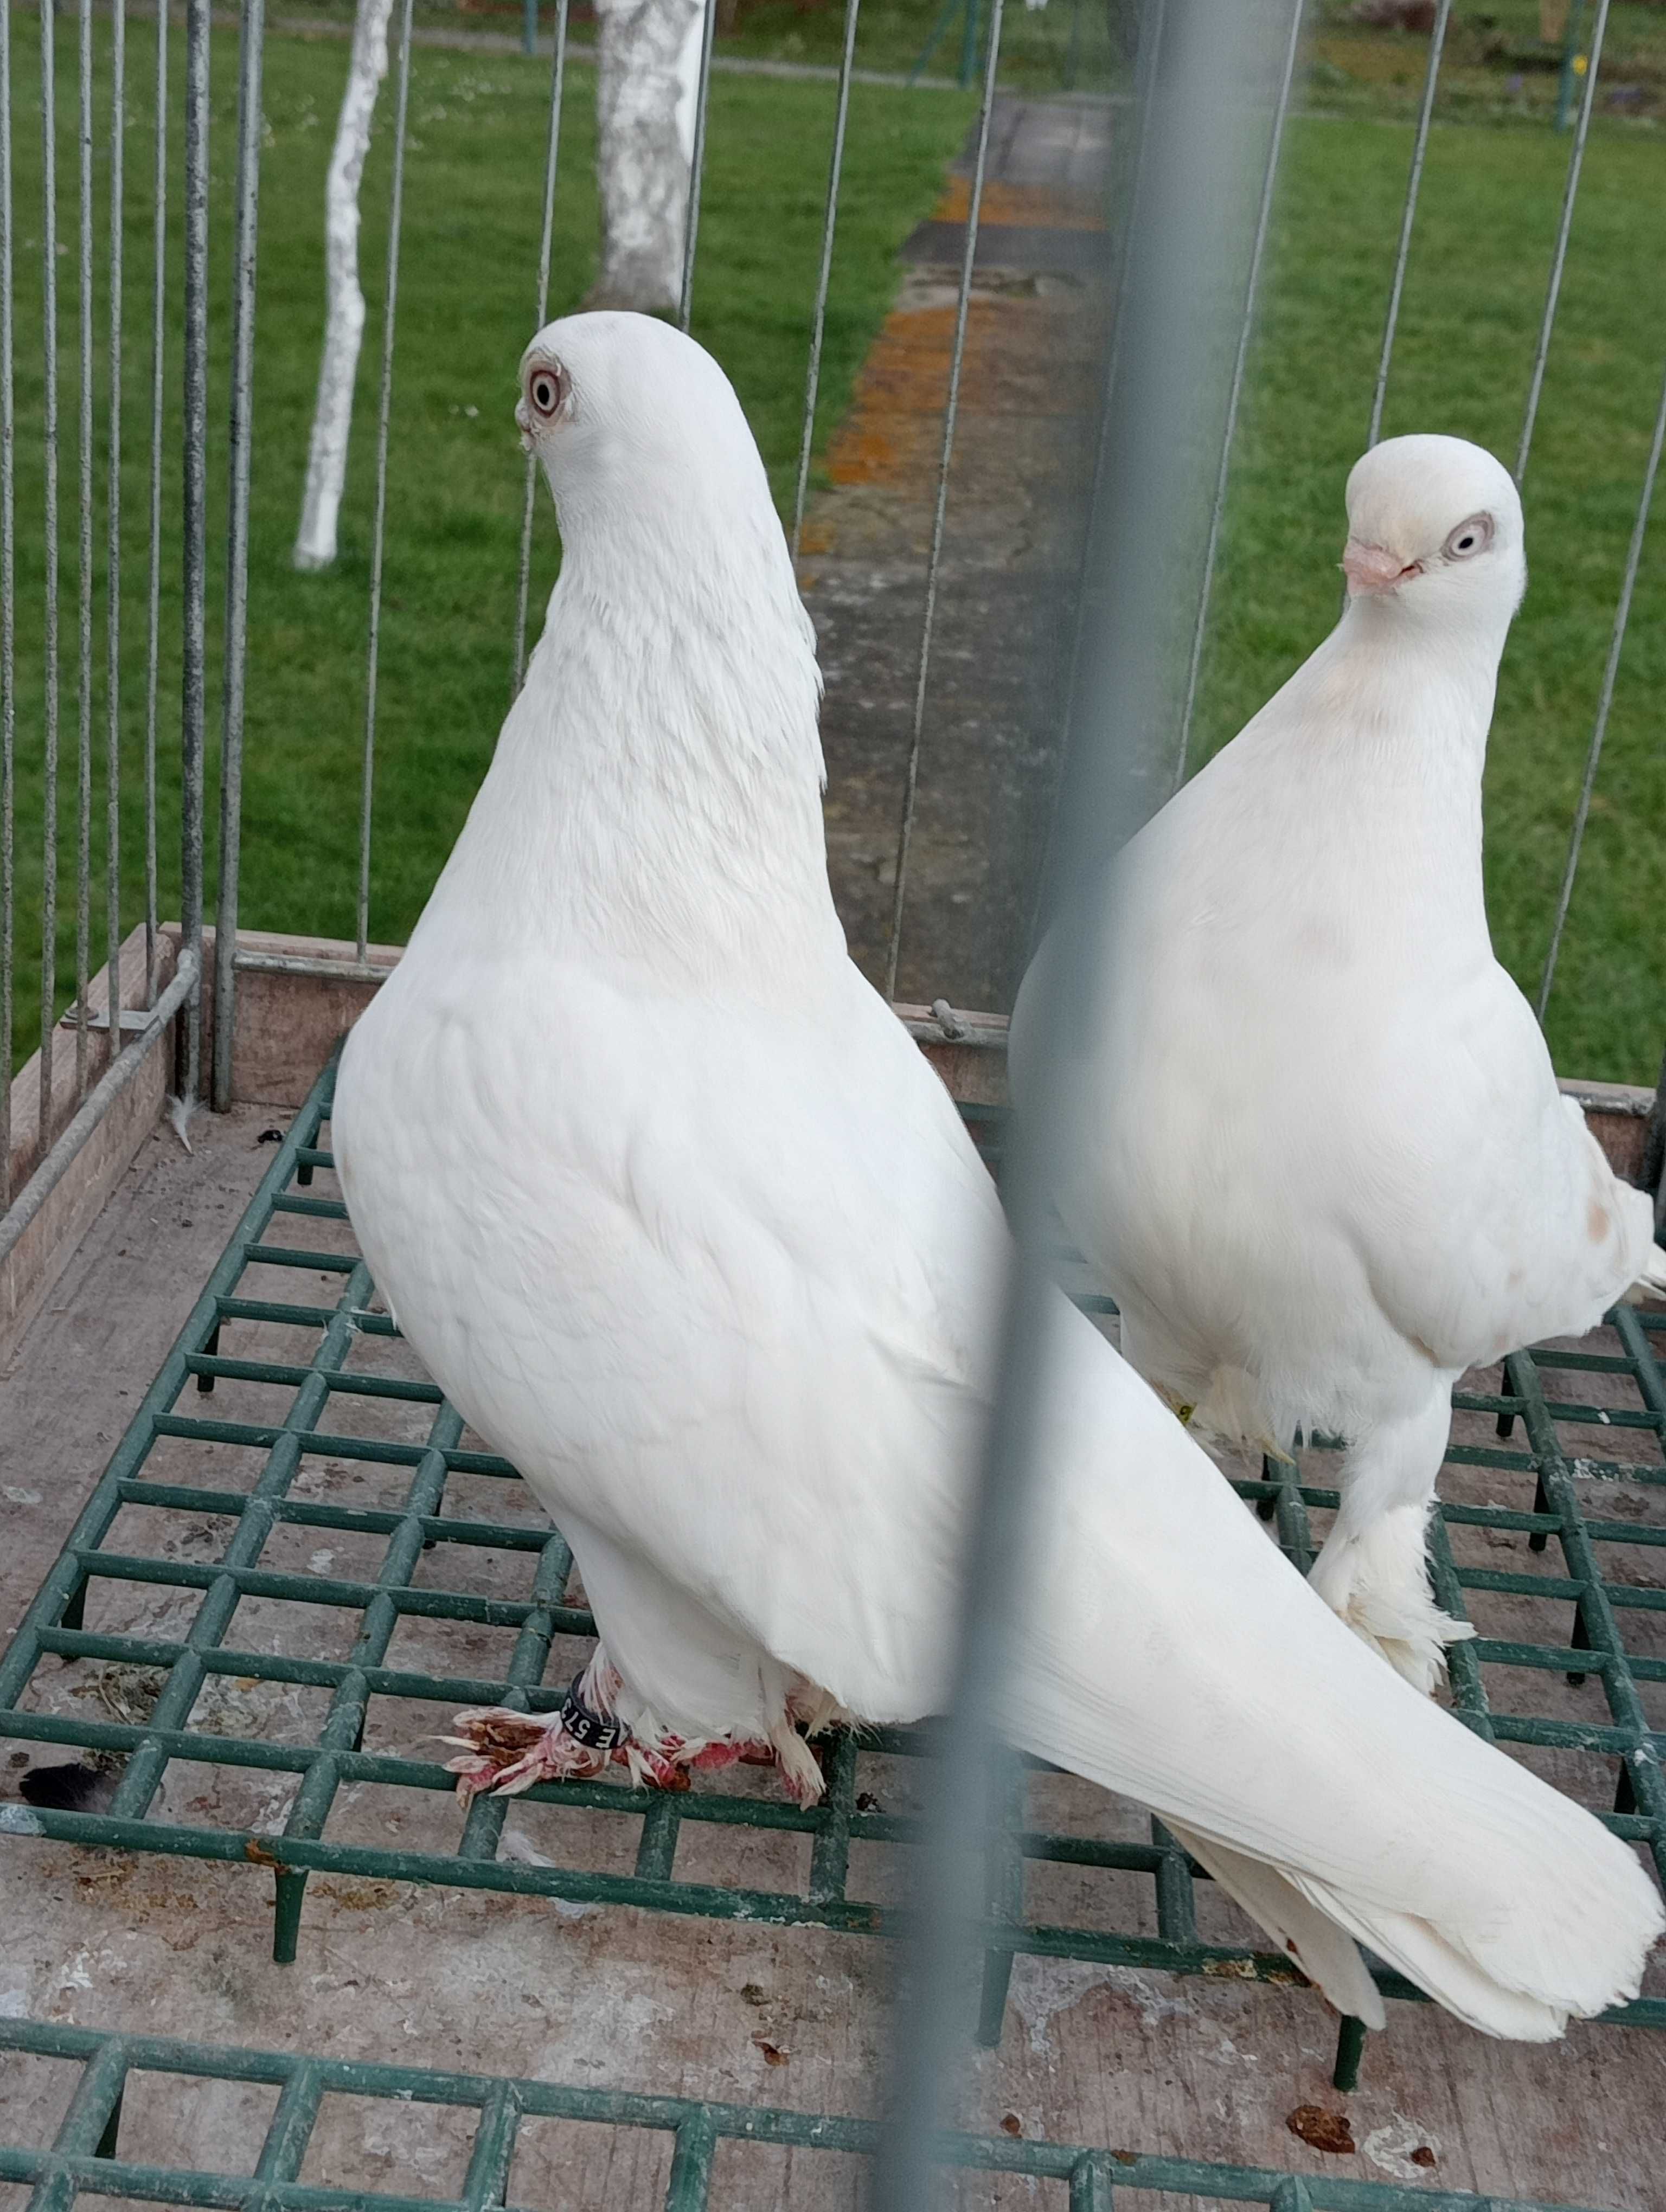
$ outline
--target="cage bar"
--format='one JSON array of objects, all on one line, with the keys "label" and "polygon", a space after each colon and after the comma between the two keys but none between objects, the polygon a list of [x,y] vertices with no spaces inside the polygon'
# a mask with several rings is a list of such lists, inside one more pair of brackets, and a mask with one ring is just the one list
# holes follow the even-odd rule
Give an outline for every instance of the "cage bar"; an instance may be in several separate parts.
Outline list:
[{"label": "cage bar", "polygon": [[911,726],[896,853],[895,877],[883,988],[886,998],[894,1000],[915,819],[930,662],[965,343],[1000,47],[1005,0],[992,0],[992,8],[952,349],[949,386],[945,409]]},{"label": "cage bar", "polygon": [[1368,448],[1378,442],[1412,239],[1442,58],[1453,0],[1438,0],[1414,137],[1414,143],[1366,440]]},{"label": "cage bar", "polygon": [[[548,134],[546,146],[536,302],[536,328],[542,329],[547,319],[555,200],[558,168],[569,0],[557,0],[552,52]],[[528,453],[526,463],[520,530],[514,641],[510,699],[518,695],[524,675],[537,476],[536,459]]]},{"label": "cage bar", "polygon": [[[685,2212],[707,2203],[713,2152],[725,2141],[871,2158],[879,2136],[873,2121],[784,2109],[620,2092],[529,2078],[515,2079],[97,2031],[64,2024],[0,2019],[0,2049],[80,2064],[82,2071],[51,2147],[0,2142],[0,2179],[45,2191],[32,2202],[69,2204],[78,2189],[150,2203],[226,2207],[231,2212],[339,2212],[346,2198],[341,2189],[298,2179],[327,2095],[465,2110],[478,2114],[461,2197],[353,2190],[351,2203],[396,2212],[487,2212],[502,2203],[522,2118],[562,2119],[670,2135],[676,2143],[662,2212]],[[1067,2185],[1071,2212],[1110,2212],[1114,2190],[1198,2203],[1261,2204],[1273,2212],[1575,2212],[1575,2209],[1451,2191],[1070,2145],[1043,2139],[944,2131],[932,2145],[940,2163],[967,2173],[1006,2174]],[[134,2076],[273,2086],[280,2091],[252,2178],[131,2164],[120,2159],[118,2125],[124,2088]]]},{"label": "cage bar", "polygon": [[265,0],[243,0],[240,27],[239,112],[231,376],[220,807],[219,877],[214,981],[215,1042],[210,1100],[217,1111],[231,1103],[237,922],[240,886],[241,791],[245,709],[255,291],[258,260],[259,154],[263,124],[261,103]]},{"label": "cage bar", "polygon": [[691,151],[679,313],[679,327],[686,332],[690,326],[702,196],[703,185],[711,71],[716,21],[717,0],[705,0]]},{"label": "cage bar", "polygon": [[827,301],[832,267],[839,195],[860,0],[847,0],[824,221],[822,245],[812,316],[790,546],[794,564],[798,562],[812,448]]}]

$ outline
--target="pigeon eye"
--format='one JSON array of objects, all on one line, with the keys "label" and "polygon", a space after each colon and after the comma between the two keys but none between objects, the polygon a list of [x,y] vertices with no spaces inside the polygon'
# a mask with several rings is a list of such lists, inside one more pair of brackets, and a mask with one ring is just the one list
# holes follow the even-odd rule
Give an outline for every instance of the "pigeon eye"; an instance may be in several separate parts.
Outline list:
[{"label": "pigeon eye", "polygon": [[1471,517],[1461,523],[1450,533],[1443,549],[1443,557],[1449,561],[1462,560],[1484,551],[1490,546],[1493,535],[1493,523],[1490,515],[1481,514]]},{"label": "pigeon eye", "polygon": [[531,378],[528,387],[528,396],[534,411],[542,416],[551,416],[556,413],[561,400],[561,386],[558,377],[550,370],[538,370]]}]

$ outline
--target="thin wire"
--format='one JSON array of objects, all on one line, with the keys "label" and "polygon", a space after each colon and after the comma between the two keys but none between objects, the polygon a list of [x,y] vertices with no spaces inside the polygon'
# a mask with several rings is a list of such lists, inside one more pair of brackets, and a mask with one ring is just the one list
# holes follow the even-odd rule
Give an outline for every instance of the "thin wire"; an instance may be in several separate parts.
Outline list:
[{"label": "thin wire", "polygon": [[690,328],[691,301],[704,170],[709,91],[717,0],[705,0],[693,141],[691,154],[678,325],[685,333]]},{"label": "thin wire", "polygon": [[837,209],[860,0],[846,0],[844,33],[824,213],[822,252],[813,313],[790,549],[795,563],[799,556],[813,438],[827,305],[834,249]]},{"label": "thin wire", "polygon": [[219,880],[215,955],[212,1103],[218,1112],[230,1106],[235,1030],[235,959],[239,915],[242,772],[246,701],[249,511],[252,429],[252,366],[258,227],[258,195],[264,0],[243,0],[240,33],[239,129],[232,358],[220,806]]},{"label": "thin wire", "polygon": [[43,855],[39,1140],[43,1153],[52,1137],[57,916],[58,723],[58,480],[55,23],[53,0],[41,0],[44,553],[44,619]]},{"label": "thin wire", "polygon": [[106,600],[106,961],[109,1060],[120,1050],[123,1005],[120,942],[120,674],[122,343],[125,191],[125,0],[112,0],[110,163],[108,501]]},{"label": "thin wire", "polygon": [[1441,60],[1453,0],[1440,0],[1433,28],[1415,134],[1407,191],[1366,443],[1370,447],[1378,441],[1389,376]]},{"label": "thin wire", "polygon": [[1284,128],[1287,114],[1307,0],[1292,0],[1289,30],[1272,126],[1225,421],[1219,467],[1208,531],[1171,787],[1177,789],[1184,778],[1237,424],[1275,189]]},{"label": "thin wire", "polygon": [[197,1103],[201,1079],[204,735],[205,721],[208,164],[210,149],[210,0],[187,0],[185,70],[183,475],[183,588],[181,667],[181,912],[185,943],[194,957],[196,971],[185,1008],[179,1094],[187,1114]]},{"label": "thin wire", "polygon": [[1546,299],[1514,471],[1517,485],[1522,483],[1529,458],[1556,315],[1593,103],[1610,1],[1597,0],[1597,9],[1582,100],[1566,181],[1559,228],[1550,269]]},{"label": "thin wire", "polygon": [[[537,328],[543,328],[547,314],[568,22],[569,0],[556,0],[549,122],[537,295]],[[520,536],[517,605],[511,699],[518,695],[524,676],[537,471],[537,460],[529,453],[526,464]]]},{"label": "thin wire", "polygon": [[78,331],[79,344],[78,440],[79,481],[78,549],[77,805],[75,1037],[76,1101],[85,1097],[88,1073],[88,994],[89,983],[94,628],[94,338],[93,302],[93,0],[80,0],[78,27],[78,183],[79,186]]},{"label": "thin wire", "polygon": [[894,1000],[916,800],[926,698],[940,568],[950,473],[957,426],[958,402],[1004,12],[1004,0],[994,0],[978,123],[975,165],[969,204],[939,471],[909,748],[905,773],[884,988],[886,999]]},{"label": "thin wire", "polygon": [[156,13],[155,134],[151,419],[149,552],[149,556],[144,750],[145,1006],[155,1006],[158,988],[159,884],[156,793],[164,398],[165,387],[167,170],[168,7],[158,4]]},{"label": "thin wire", "polygon": [[0,1211],[11,1203],[11,1091],[15,984],[15,693],[14,281],[10,7],[0,5]]},{"label": "thin wire", "polygon": [[382,334],[381,382],[376,459],[376,484],[369,599],[365,727],[362,781],[360,860],[356,919],[357,957],[362,963],[367,956],[370,886],[371,839],[380,634],[386,503],[387,457],[392,394],[411,39],[412,0],[402,0],[395,134]]},{"label": "thin wire", "polygon": [[1663,381],[1649,456],[1621,585],[1597,708],[1549,944],[1535,1011],[1542,1025],[1549,998],[1572,895],[1646,532],[1666,432],[1666,385]]}]

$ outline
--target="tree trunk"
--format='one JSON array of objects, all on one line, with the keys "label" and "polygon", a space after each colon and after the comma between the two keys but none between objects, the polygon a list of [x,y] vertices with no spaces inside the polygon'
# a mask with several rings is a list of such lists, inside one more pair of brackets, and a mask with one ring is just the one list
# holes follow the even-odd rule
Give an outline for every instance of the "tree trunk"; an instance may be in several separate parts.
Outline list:
[{"label": "tree trunk", "polygon": [[344,483],[356,369],[367,311],[358,275],[359,191],[379,89],[388,64],[387,34],[392,0],[358,0],[348,75],[326,183],[325,227],[327,315],[299,534],[293,552],[294,566],[303,570],[326,568],[336,559],[337,521]]},{"label": "tree trunk", "polygon": [[704,10],[702,0],[598,0],[599,64],[598,77],[598,170],[602,210],[602,266],[585,306],[654,312],[674,311],[679,307]]}]

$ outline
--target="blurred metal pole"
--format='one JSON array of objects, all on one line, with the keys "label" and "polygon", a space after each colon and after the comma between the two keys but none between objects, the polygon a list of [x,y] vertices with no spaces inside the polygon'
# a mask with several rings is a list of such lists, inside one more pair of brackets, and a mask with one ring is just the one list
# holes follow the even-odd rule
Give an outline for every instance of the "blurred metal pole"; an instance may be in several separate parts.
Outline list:
[{"label": "blurred metal pole", "polygon": [[1579,186],[1610,0],[1599,0],[1577,131],[1570,155],[1557,237],[1553,251],[1545,303],[1514,471],[1518,488],[1524,476],[1539,407],[1548,351],[1557,313],[1569,238]]},{"label": "blurred metal pole", "polygon": [[219,876],[214,969],[214,1043],[211,1103],[217,1112],[231,1104],[235,1017],[235,952],[238,933],[243,747],[246,696],[248,544],[252,434],[252,412],[263,76],[264,0],[242,0],[240,40],[239,125],[228,453],[228,493],[220,806]]},{"label": "blurred metal pole", "polygon": [[687,209],[684,250],[678,327],[686,333],[690,327],[692,294],[705,161],[712,59],[718,0],[705,0]]},{"label": "blurred metal pole", "polygon": [[860,0],[846,0],[844,30],[824,220],[822,250],[813,312],[790,547],[794,563],[799,556],[814,431],[828,295],[830,287],[854,58]]},{"label": "blurred metal pole", "polygon": [[120,739],[122,363],[125,193],[125,0],[112,0],[109,163],[109,379],[107,428],[106,915],[108,1039],[109,1060],[121,1050],[123,995],[120,964],[121,912]]},{"label": "blurred metal pole", "polygon": [[[536,306],[536,328],[543,328],[547,314],[555,198],[558,166],[569,10],[568,0],[556,0]],[[526,461],[519,562],[516,625],[510,701],[520,692],[525,671],[526,626],[529,600],[532,536],[538,463],[530,453]]]},{"label": "blurred metal pole", "polygon": [[402,0],[392,186],[381,335],[382,342],[367,656],[365,727],[362,767],[360,860],[356,902],[357,959],[363,964],[368,947],[374,762],[379,670],[380,632],[386,532],[387,464],[396,328],[411,45],[412,0]]},{"label": "blurred metal pole", "polygon": [[993,0],[973,174],[970,185],[926,585],[909,747],[905,765],[884,986],[886,1000],[895,999],[918,789],[919,771],[945,532],[949,483],[958,425],[960,391],[1004,15],[1004,0]]},{"label": "blurred metal pole", "polygon": [[149,565],[144,751],[144,915],[146,959],[145,1004],[154,1006],[158,990],[157,951],[159,896],[156,799],[157,732],[167,300],[166,288],[167,184],[168,8],[157,5],[154,129],[152,335]]},{"label": "blurred metal pole", "polygon": [[185,1007],[179,1081],[179,1096],[187,1113],[197,1101],[201,1079],[204,740],[205,728],[206,487],[208,320],[207,273],[208,243],[210,0],[186,0],[183,468],[183,592],[181,676],[181,917],[185,946],[195,956],[195,979]]},{"label": "blurred metal pole", "polygon": [[10,6],[0,4],[0,1211],[11,1200],[11,1083],[14,1042],[15,741],[15,441]]},{"label": "blurred metal pole", "polygon": [[1378,442],[1413,231],[1420,195],[1429,132],[1452,0],[1440,0],[1431,38],[1424,84],[1415,130],[1406,195],[1366,441],[1367,447]]},{"label": "blurred metal pole", "polygon": [[1082,1121],[1069,1012],[1093,996],[1105,931],[1085,921],[1107,860],[1140,819],[1172,742],[1183,690],[1186,642],[1172,603],[1172,564],[1201,534],[1210,492],[1193,448],[1198,386],[1226,359],[1243,296],[1245,249],[1219,218],[1222,207],[1253,204],[1253,155],[1263,135],[1288,24],[1287,0],[1170,0],[1147,131],[1151,168],[1129,242],[1123,345],[1111,410],[1094,548],[1104,611],[1091,645],[1088,700],[1067,763],[1054,849],[1061,909],[1075,925],[1060,930],[1037,1023],[1047,1048],[1031,1112],[1013,1121],[1002,1182],[1018,1243],[1004,1320],[1000,1382],[970,1530],[952,1715],[930,1771],[933,1792],[915,1898],[919,1933],[896,2027],[891,2069],[896,2094],[874,2178],[875,2212],[923,2212],[932,2201],[932,2135],[945,2122],[951,2056],[970,2024],[966,1973],[982,1947],[988,1844],[998,1830],[1000,1782],[1010,1756],[1000,1733],[1005,1684],[1024,1662],[1012,1626],[1028,1613],[1029,1535],[1054,1320],[1059,1312],[1046,1202]]}]

